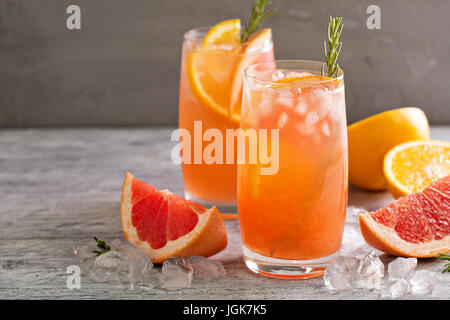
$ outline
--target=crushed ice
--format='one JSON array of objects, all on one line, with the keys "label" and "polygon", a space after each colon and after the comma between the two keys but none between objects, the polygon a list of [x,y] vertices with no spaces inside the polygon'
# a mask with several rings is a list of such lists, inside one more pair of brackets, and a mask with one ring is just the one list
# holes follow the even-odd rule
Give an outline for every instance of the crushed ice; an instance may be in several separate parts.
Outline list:
[{"label": "crushed ice", "polygon": [[[379,252],[367,245],[362,236],[359,229],[358,216],[361,213],[369,212],[365,209],[360,207],[348,206],[346,216],[346,224],[340,254],[331,265],[328,266],[324,275],[324,285],[329,289],[333,291],[338,291],[355,289],[380,290],[382,298],[401,298],[410,294],[418,296],[428,295],[432,293],[436,280],[437,273],[425,270],[415,271],[417,264],[417,258],[404,258],[400,257],[396,258],[387,264],[387,269],[379,256]],[[385,268],[388,274],[385,277]]]},{"label": "crushed ice", "polygon": [[119,238],[108,242],[112,249],[98,256],[91,251],[98,249],[93,241],[83,241],[76,244],[73,248],[74,254],[81,259],[80,266],[82,275],[86,275],[96,282],[108,282],[121,283],[128,286],[130,289],[134,289],[135,285],[139,285],[143,287],[153,287],[154,280],[151,272],[153,265],[151,261],[143,252],[133,245],[127,242],[123,242]]},{"label": "crushed ice", "polygon": [[134,289],[137,285],[141,288],[150,288],[159,287],[169,290],[176,290],[190,287],[192,282],[200,282],[215,281],[223,278],[226,274],[224,267],[220,262],[200,256],[193,256],[188,258],[172,257],[165,260],[162,266],[161,273],[153,268],[153,264],[149,258],[140,250],[130,243],[117,239],[106,242],[111,246],[111,250],[98,256],[93,251],[97,249],[94,241],[83,241],[78,243],[73,247],[73,251],[76,256],[81,259],[79,266],[82,274],[97,282],[120,283],[127,286],[130,289]]}]

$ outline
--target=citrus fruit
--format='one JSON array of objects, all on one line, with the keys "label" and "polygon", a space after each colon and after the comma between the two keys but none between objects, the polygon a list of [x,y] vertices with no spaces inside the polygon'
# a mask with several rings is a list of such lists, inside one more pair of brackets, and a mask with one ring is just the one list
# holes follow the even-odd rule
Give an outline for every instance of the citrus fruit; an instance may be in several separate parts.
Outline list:
[{"label": "citrus fruit", "polygon": [[318,75],[314,75],[304,72],[296,76],[293,76],[280,79],[275,81],[271,85],[272,88],[277,88],[287,86],[292,86],[291,92],[296,95],[306,94],[318,88],[326,88],[332,90],[339,88],[342,82],[339,80],[333,80],[331,77]]},{"label": "citrus fruit", "polygon": [[368,244],[380,250],[397,256],[416,257],[433,257],[450,250],[450,175],[433,183],[421,192],[401,197],[386,207],[376,211],[359,215],[359,221],[362,235]]},{"label": "citrus fruit", "polygon": [[241,24],[240,19],[229,19],[231,20],[226,20],[219,23],[212,27],[206,35],[203,40],[203,44],[211,44],[223,42],[232,42],[236,43],[240,42],[240,34]]},{"label": "citrus fruit", "polygon": [[241,57],[239,61],[232,77],[232,89],[230,93],[230,100],[231,112],[235,115],[236,119],[240,118],[241,106],[241,101],[243,86],[244,74],[245,68],[258,62],[259,56],[251,53],[251,51],[259,48],[263,45],[265,41],[272,39],[272,32],[270,28],[264,28],[259,31],[248,39],[241,47],[240,53]]},{"label": "citrus fruit", "polygon": [[242,95],[243,73],[245,67],[256,62],[255,60],[258,55],[249,53],[259,45],[264,39],[271,39],[271,33],[270,29],[264,29],[260,31],[248,40],[245,44],[241,44],[240,39],[240,30],[241,26],[239,18],[223,21],[212,27],[203,39],[201,50],[193,51],[187,59],[187,75],[193,94],[202,106],[229,120],[235,124],[239,124],[240,118],[240,100]]},{"label": "citrus fruit", "polygon": [[145,252],[154,263],[160,263],[169,257],[174,256],[187,257],[195,255],[200,256],[210,256],[224,249],[227,244],[227,236],[224,223],[216,207],[206,209],[201,205],[164,190],[159,191],[153,186],[135,178],[131,173],[127,172],[125,178],[122,192],[121,209],[121,219],[124,238]]},{"label": "citrus fruit", "polygon": [[408,142],[398,145],[393,148],[385,155],[383,168],[389,190],[395,198],[420,191],[435,181],[446,176],[450,175],[450,142],[430,140],[428,141],[416,141]]},{"label": "citrus fruit", "polygon": [[349,179],[352,184],[361,188],[372,190],[382,190],[387,188],[387,183],[383,171],[383,160],[386,153],[394,146],[401,143],[413,140],[428,140],[430,135],[427,118],[421,109],[412,107],[395,109],[378,114],[355,123],[348,127],[349,171]]}]

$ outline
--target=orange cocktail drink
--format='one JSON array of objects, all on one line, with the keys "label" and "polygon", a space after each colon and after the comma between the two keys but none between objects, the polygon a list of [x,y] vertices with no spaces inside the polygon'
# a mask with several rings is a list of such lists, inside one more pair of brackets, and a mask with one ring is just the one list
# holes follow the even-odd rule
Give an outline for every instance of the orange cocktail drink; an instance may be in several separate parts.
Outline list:
[{"label": "orange cocktail drink", "polygon": [[[246,69],[242,106],[241,128],[245,130],[256,130],[258,136],[259,129],[278,130],[278,141],[269,138],[267,150],[278,150],[278,171],[270,174],[262,174],[263,163],[259,159],[253,164],[246,162],[238,166],[238,209],[245,261],[250,269],[259,273],[282,277],[310,277],[322,274],[328,261],[334,258],[340,247],[344,228],[348,184],[347,135],[343,71],[334,79],[319,75],[322,63],[307,61],[278,61],[270,63],[256,64]],[[270,148],[273,143],[278,143],[278,148]]]},{"label": "orange cocktail drink", "polygon": [[[263,29],[243,44],[237,39],[226,39],[227,35],[221,39],[214,39],[215,35],[220,34],[220,25],[229,29],[234,24],[240,27],[240,23],[238,19],[223,22],[213,28],[206,28],[191,30],[184,35],[181,69],[179,104],[179,128],[189,130],[193,139],[203,139],[202,147],[191,143],[190,161],[182,163],[182,172],[186,196],[201,202],[207,202],[220,205],[236,205],[236,178],[237,174],[236,155],[236,138],[230,146],[225,145],[226,130],[239,128],[244,68],[258,62],[273,61],[273,46],[270,29]],[[215,130],[224,137],[220,157],[222,161],[208,161],[204,158],[194,159],[194,154],[202,154],[214,138],[204,136],[198,137],[210,129]],[[226,147],[231,148],[234,154],[232,162],[226,158]]]}]

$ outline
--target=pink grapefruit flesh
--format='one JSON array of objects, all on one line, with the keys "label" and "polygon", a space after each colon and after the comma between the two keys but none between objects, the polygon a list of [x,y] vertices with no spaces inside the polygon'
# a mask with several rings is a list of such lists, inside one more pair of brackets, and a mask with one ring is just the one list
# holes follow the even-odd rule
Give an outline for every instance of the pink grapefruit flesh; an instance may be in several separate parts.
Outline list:
[{"label": "pink grapefruit flesh", "polygon": [[401,197],[386,207],[373,212],[359,215],[359,219],[362,235],[369,244],[378,249],[394,255],[416,257],[433,257],[450,250],[450,175],[433,183],[421,192]]},{"label": "pink grapefruit flesh", "polygon": [[127,172],[122,192],[121,211],[122,228],[125,238],[145,252],[155,263],[161,262],[170,256],[187,256],[194,255],[209,256],[222,250],[226,247],[227,241],[225,226],[219,213],[215,207],[206,209],[201,205],[185,199],[166,190],[159,191],[153,186],[137,179]]}]

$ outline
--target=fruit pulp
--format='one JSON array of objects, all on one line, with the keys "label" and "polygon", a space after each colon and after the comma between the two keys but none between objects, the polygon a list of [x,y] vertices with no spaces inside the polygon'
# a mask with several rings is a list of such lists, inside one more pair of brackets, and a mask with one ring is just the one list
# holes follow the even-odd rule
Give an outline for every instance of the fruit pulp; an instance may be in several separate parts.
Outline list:
[{"label": "fruit pulp", "polygon": [[[271,39],[249,50],[245,50],[245,45],[234,46],[227,44],[206,47],[200,43],[205,32],[197,32],[193,36],[188,33],[183,44],[179,99],[179,129],[187,129],[191,134],[192,142],[194,138],[194,121],[202,121],[202,130],[215,129],[219,130],[225,138],[225,129],[237,129],[239,125],[239,116],[241,105],[243,71],[245,67],[255,63],[273,60],[273,46]],[[182,163],[182,172],[185,190],[188,196],[196,200],[222,205],[234,205],[236,201],[236,183],[237,167],[236,162],[219,164],[193,163],[193,158],[190,164]],[[208,99],[203,98],[204,94],[212,99],[220,108],[211,104]],[[194,155],[194,144],[191,142],[191,155]],[[234,144],[234,155],[236,155],[236,138]],[[203,143],[202,154],[204,149],[209,143]],[[226,153],[224,144],[223,155]],[[202,84],[200,89],[198,83]]]},{"label": "fruit pulp", "polygon": [[[241,126],[245,131],[250,128],[259,129],[279,129],[279,168],[277,173],[272,175],[261,175],[260,170],[263,166],[259,161],[255,164],[244,163],[238,165],[238,209],[242,240],[244,247],[259,255],[270,258],[309,261],[331,256],[340,249],[345,219],[348,184],[348,159],[344,87],[343,78],[336,82],[322,82],[294,83],[287,85],[267,84],[263,86],[246,75],[242,105]],[[279,73],[290,74],[290,70],[278,70],[272,73],[274,78]],[[271,76],[264,75],[266,81],[270,82]],[[277,67],[283,65],[277,61]]]}]

